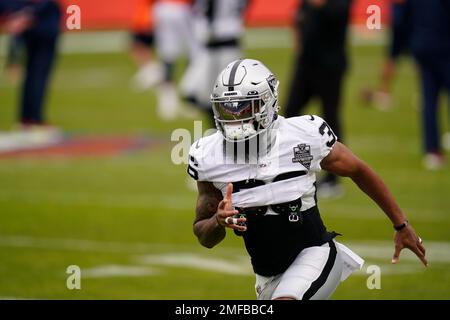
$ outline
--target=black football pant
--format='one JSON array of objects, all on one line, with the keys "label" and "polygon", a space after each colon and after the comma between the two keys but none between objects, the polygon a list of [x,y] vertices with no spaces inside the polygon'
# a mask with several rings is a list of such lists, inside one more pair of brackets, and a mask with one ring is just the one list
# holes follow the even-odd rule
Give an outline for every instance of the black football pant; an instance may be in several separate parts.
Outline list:
[{"label": "black football pant", "polygon": [[441,152],[439,127],[438,106],[439,96],[442,91],[446,90],[450,96],[450,55],[443,55],[439,56],[435,55],[415,55],[421,80],[422,94],[422,113],[423,141],[424,150],[426,153],[431,152]]},{"label": "black football pant", "polygon": [[36,32],[28,31],[23,36],[26,53],[26,72],[21,94],[21,104],[19,117],[21,122],[25,124],[39,124],[44,122],[43,107],[45,96],[47,89],[50,75],[54,62],[56,54],[56,47],[58,36],[50,36],[42,35]]}]

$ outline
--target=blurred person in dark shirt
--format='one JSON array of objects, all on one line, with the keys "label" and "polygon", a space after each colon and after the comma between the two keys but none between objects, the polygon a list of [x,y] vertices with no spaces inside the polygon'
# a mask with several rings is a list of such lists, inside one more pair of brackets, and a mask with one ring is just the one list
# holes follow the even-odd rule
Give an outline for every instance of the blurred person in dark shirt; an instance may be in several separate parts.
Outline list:
[{"label": "blurred person in dark shirt", "polygon": [[439,95],[444,88],[450,95],[450,0],[407,0],[406,7],[407,13],[405,17],[405,22],[410,28],[410,45],[412,53],[417,63],[421,82],[422,99],[421,103],[423,132],[424,164],[427,169],[439,169],[445,164],[440,142],[438,122],[438,103]]},{"label": "blurred person in dark shirt", "polygon": [[10,81],[14,84],[18,83],[19,79],[21,79],[23,64],[25,58],[25,54],[24,41],[22,35],[16,35],[9,38],[8,48],[5,65],[5,70]]},{"label": "blurred person in dark shirt", "polygon": [[44,101],[48,86],[49,77],[55,61],[57,42],[60,32],[60,19],[61,15],[58,2],[50,0],[1,0],[0,8],[1,25],[5,31],[13,36],[22,39],[25,50],[25,75],[22,86],[19,114],[20,131],[3,134],[0,138],[0,149],[5,149],[42,143],[49,143],[60,138],[58,130],[47,126],[44,114]]},{"label": "blurred person in dark shirt", "polygon": [[[334,130],[337,136],[342,137],[341,121],[339,117],[342,83],[347,66],[346,40],[351,0],[304,0],[298,9],[295,28],[296,32],[297,49],[294,70],[285,113],[285,117],[294,117],[302,113],[310,100],[315,97],[319,98],[323,109],[323,117]],[[343,193],[335,175],[327,174],[318,184],[318,191],[320,197],[335,197]]]}]

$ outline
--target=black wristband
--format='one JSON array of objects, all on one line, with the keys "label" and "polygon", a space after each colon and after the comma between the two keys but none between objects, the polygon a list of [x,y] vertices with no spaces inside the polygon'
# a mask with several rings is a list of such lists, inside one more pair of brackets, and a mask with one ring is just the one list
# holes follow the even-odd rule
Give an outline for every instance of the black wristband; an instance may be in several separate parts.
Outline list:
[{"label": "black wristband", "polygon": [[394,229],[397,231],[399,231],[406,227],[409,223],[408,220],[405,220],[402,224],[395,226],[394,224]]}]

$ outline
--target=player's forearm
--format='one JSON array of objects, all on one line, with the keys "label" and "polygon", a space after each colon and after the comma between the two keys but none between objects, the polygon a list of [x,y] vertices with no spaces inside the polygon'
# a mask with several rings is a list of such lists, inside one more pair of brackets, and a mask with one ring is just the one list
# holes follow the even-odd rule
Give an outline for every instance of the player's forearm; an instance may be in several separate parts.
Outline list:
[{"label": "player's forearm", "polygon": [[208,248],[212,248],[223,240],[226,234],[225,228],[223,226],[219,225],[215,215],[210,218],[201,220],[194,223],[194,233],[197,237],[200,243],[204,246]]},{"label": "player's forearm", "polygon": [[212,248],[225,238],[226,233],[224,227],[219,224],[216,217],[218,207],[222,197],[222,194],[210,182],[199,182],[198,184],[199,196],[197,200],[196,212],[196,216],[193,227],[194,234],[196,235],[200,243],[207,248]]},{"label": "player's forearm", "polygon": [[406,218],[397,204],[389,190],[385,184],[375,171],[361,161],[361,163],[356,171],[350,175],[351,179],[357,184],[360,189],[376,202],[379,207],[383,210],[390,219],[394,225],[399,225],[403,223]]}]

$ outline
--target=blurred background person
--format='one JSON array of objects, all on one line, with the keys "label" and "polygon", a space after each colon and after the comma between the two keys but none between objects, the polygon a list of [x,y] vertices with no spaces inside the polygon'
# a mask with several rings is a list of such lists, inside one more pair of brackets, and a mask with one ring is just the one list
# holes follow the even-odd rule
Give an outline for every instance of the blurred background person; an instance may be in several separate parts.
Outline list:
[{"label": "blurred background person", "polygon": [[157,110],[159,117],[164,120],[173,120],[180,114],[180,104],[174,78],[174,70],[176,61],[185,53],[190,61],[198,53],[198,46],[193,36],[191,12],[192,8],[192,0],[157,0],[153,7],[154,20],[155,26],[155,38],[157,51],[160,59],[163,65],[163,79],[158,88],[157,97],[158,101]]},{"label": "blurred background person", "polygon": [[[295,27],[296,32],[297,50],[295,60],[295,65],[285,111],[285,117],[293,117],[303,113],[306,106],[311,99],[315,97],[320,99],[324,118],[342,142],[343,136],[340,115],[340,110],[342,83],[347,66],[346,40],[351,0],[304,0],[298,8]],[[318,194],[322,197],[336,197],[341,195],[343,191],[336,176],[332,174],[327,174],[318,183]]]},{"label": "blurred background person", "polygon": [[229,62],[242,58],[241,40],[244,30],[244,13],[249,1],[247,0],[195,0],[193,10],[194,35],[199,45],[199,51],[190,64],[184,75],[180,85],[183,96],[195,106],[207,114],[210,120],[210,126],[215,127],[214,115],[212,109],[210,101],[211,83],[215,82],[217,76],[223,68],[227,66]]},{"label": "blurred background person", "polygon": [[162,68],[153,51],[154,47],[154,39],[153,8],[153,4],[155,0],[139,0],[137,6],[133,24],[131,47],[130,48],[130,55],[135,63],[138,67],[138,70],[132,80],[133,87],[139,90],[147,90],[154,87],[162,81],[163,73]]},{"label": "blurred background person", "polygon": [[23,65],[25,57],[25,48],[24,42],[23,35],[19,34],[20,35],[14,35],[10,36],[8,45],[8,49],[5,66],[5,71],[8,77],[13,84],[16,84],[20,80],[23,70]]},{"label": "blurred background person", "polygon": [[366,104],[371,104],[378,109],[383,110],[388,110],[392,105],[392,95],[391,93],[392,83],[394,79],[396,66],[398,62],[399,57],[407,52],[409,43],[408,38],[408,26],[404,23],[405,7],[406,0],[391,0],[391,17],[389,32],[389,44],[386,57],[382,67],[378,85],[375,90],[363,89],[361,93],[361,97]]},{"label": "blurred background person", "polygon": [[25,73],[22,86],[18,120],[19,124],[19,130],[0,135],[0,149],[32,146],[57,142],[61,140],[61,133],[55,128],[49,126],[46,122],[44,110],[45,99],[48,89],[49,79],[56,57],[58,40],[60,32],[60,21],[61,15],[58,2],[50,0],[3,0],[0,4],[0,13],[4,18],[3,26],[5,31],[12,35],[16,39],[22,39],[25,50]]},{"label": "blurred background person", "polygon": [[421,83],[422,99],[421,104],[422,116],[424,156],[424,166],[428,169],[433,170],[441,168],[444,163],[444,157],[441,148],[438,121],[438,105],[439,95],[444,87],[449,95],[450,93],[450,0],[431,0],[427,1],[413,0],[407,0],[406,7],[407,12],[405,20],[410,26],[410,31],[411,51],[417,63]]}]

